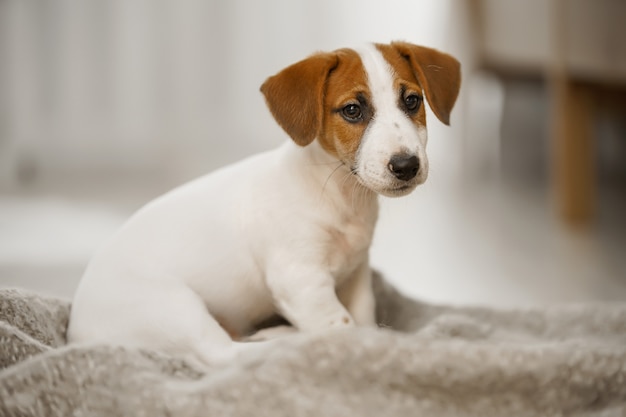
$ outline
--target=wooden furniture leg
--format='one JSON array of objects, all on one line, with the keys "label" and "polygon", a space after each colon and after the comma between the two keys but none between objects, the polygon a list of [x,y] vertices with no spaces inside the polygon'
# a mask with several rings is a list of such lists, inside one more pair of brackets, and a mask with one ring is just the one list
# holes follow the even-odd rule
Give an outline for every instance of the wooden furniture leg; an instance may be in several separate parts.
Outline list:
[{"label": "wooden furniture leg", "polygon": [[566,222],[573,226],[584,226],[592,220],[595,206],[595,156],[592,129],[592,87],[563,77],[553,81],[554,104],[553,113],[554,158],[555,164],[554,183],[559,211]]}]

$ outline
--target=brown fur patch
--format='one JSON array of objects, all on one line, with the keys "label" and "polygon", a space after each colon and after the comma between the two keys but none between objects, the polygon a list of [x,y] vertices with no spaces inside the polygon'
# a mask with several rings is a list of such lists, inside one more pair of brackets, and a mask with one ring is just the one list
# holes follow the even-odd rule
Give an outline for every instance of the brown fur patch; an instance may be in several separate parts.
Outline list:
[{"label": "brown fur patch", "polygon": [[326,81],[329,74],[337,64],[335,53],[319,53],[289,66],[273,76],[268,78],[261,87],[261,92],[265,95],[267,105],[278,123],[291,137],[297,144],[304,146],[313,141],[319,132],[323,110],[323,100]]},{"label": "brown fur patch", "polygon": [[[324,99],[324,111],[320,133],[318,138],[322,147],[330,153],[336,156],[350,166],[353,164],[360,141],[369,122],[368,115],[374,112],[367,80],[367,76],[359,56],[356,52],[350,49],[344,49],[336,51],[338,61],[337,65],[330,74],[326,86],[326,93]],[[345,120],[341,113],[342,109],[349,104],[356,104],[370,107],[361,109],[364,115],[363,121],[352,123]]]}]

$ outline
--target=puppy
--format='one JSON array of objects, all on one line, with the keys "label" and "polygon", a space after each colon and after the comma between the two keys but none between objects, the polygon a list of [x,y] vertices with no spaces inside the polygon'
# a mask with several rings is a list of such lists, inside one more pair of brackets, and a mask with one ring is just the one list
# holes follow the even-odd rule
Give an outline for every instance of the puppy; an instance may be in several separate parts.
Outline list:
[{"label": "puppy", "polygon": [[74,297],[68,331],[69,342],[92,342],[151,348],[195,358],[208,365],[231,360],[237,353],[257,344],[237,341],[250,333],[258,324],[278,314],[300,331],[376,325],[368,254],[378,213],[378,194],[391,197],[405,196],[427,179],[428,171],[425,98],[438,119],[447,124],[460,87],[460,64],[452,57],[433,49],[402,42],[314,54],[269,78],[261,88],[272,115],[292,140],[274,150],[248,158],[175,189],[141,208],[90,261]]}]

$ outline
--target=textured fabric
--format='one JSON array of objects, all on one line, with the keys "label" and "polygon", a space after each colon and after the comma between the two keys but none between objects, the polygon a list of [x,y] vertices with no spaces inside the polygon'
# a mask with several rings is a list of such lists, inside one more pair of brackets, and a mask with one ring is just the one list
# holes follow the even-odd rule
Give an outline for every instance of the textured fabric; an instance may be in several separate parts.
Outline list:
[{"label": "textured fabric", "polygon": [[626,416],[626,304],[567,306],[540,310],[512,311],[434,306],[407,299],[377,277],[376,288],[380,329],[356,329],[286,337],[279,348],[222,368],[203,371],[178,359],[155,352],[111,346],[63,346],[69,308],[68,302],[15,290],[0,290],[0,416],[279,416]]}]

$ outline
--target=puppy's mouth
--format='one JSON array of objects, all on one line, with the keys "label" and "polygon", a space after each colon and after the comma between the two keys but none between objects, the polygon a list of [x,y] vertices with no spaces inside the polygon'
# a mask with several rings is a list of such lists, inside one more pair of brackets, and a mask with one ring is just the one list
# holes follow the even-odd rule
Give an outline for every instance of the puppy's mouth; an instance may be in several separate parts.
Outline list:
[{"label": "puppy's mouth", "polygon": [[420,173],[412,180],[410,181],[398,184],[397,182],[390,184],[385,181],[373,181],[364,179],[359,173],[358,169],[352,166],[351,172],[357,179],[357,180],[362,186],[375,193],[389,197],[399,197],[407,195],[413,191],[416,187],[425,181],[425,176]]},{"label": "puppy's mouth", "polygon": [[407,184],[394,188],[392,188],[388,191],[396,193],[400,193],[404,192],[408,190],[412,190],[414,187],[414,185],[411,185]]}]

